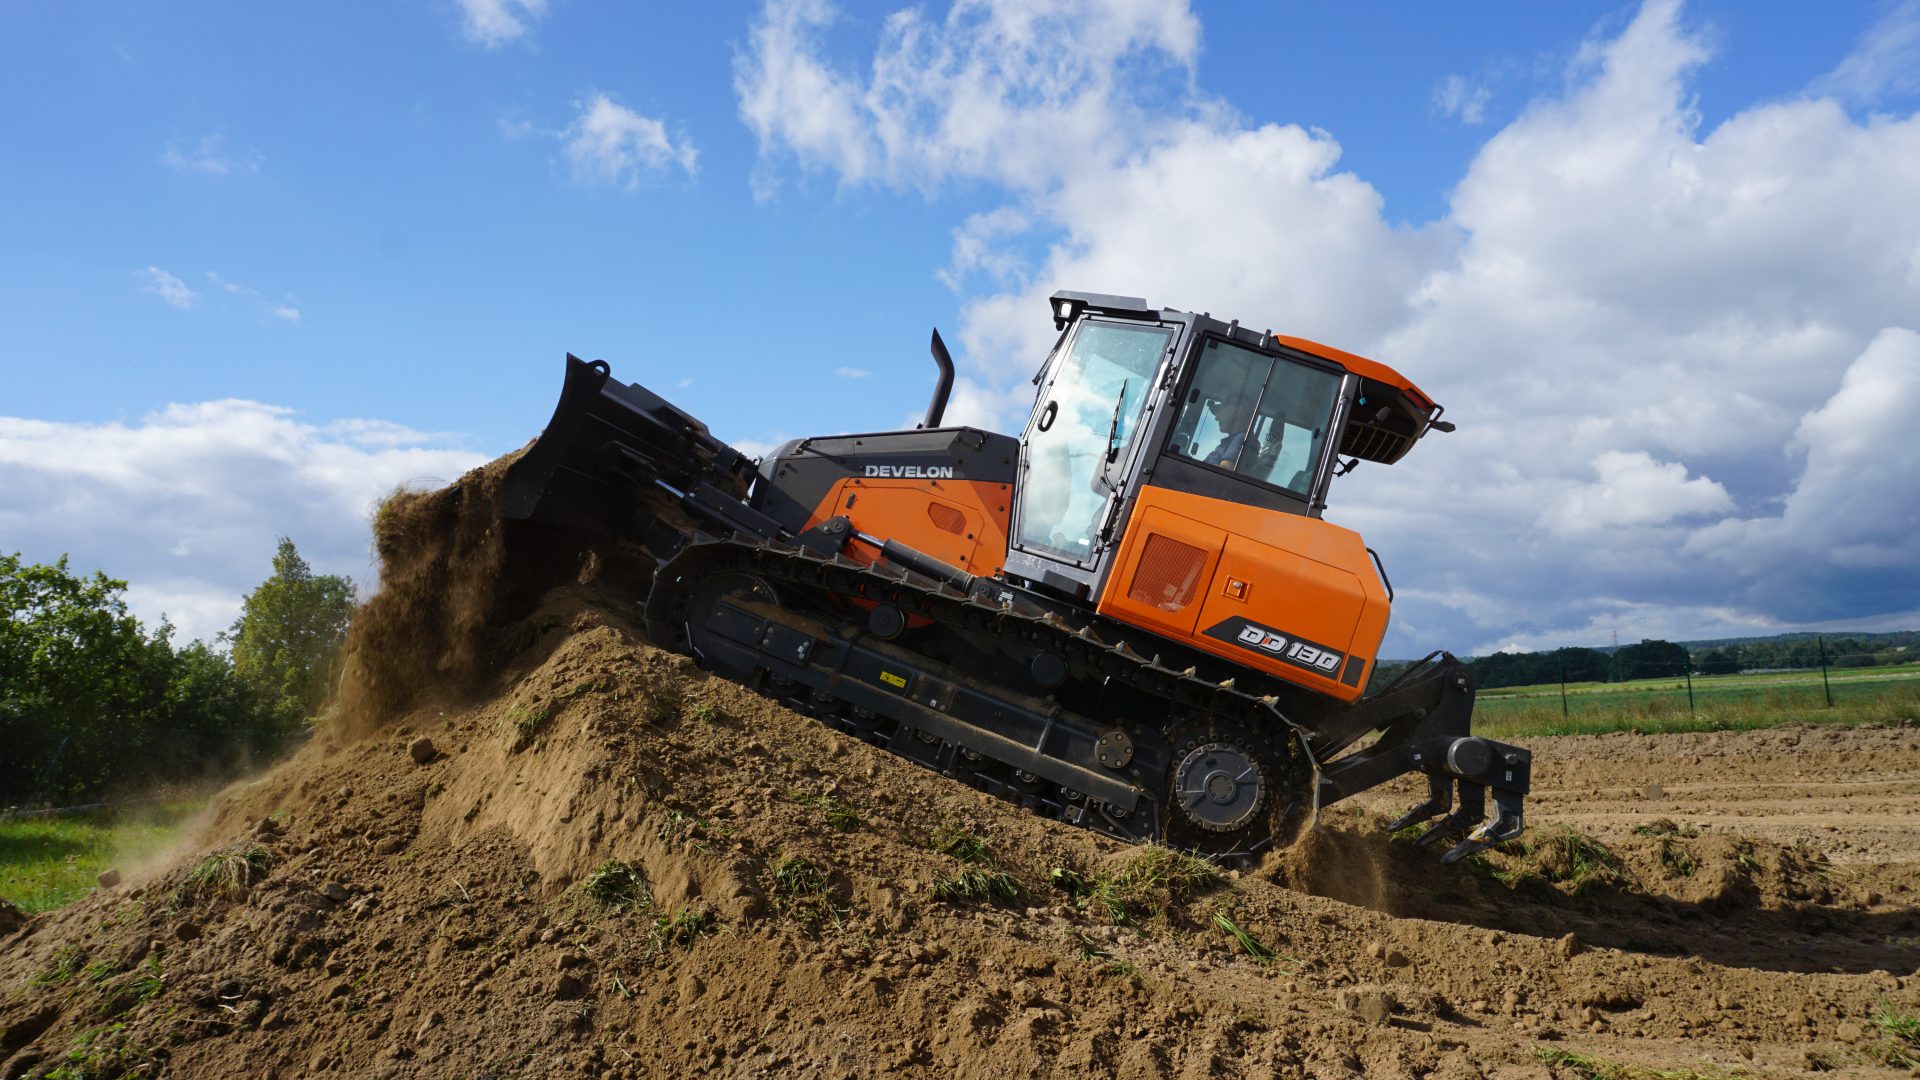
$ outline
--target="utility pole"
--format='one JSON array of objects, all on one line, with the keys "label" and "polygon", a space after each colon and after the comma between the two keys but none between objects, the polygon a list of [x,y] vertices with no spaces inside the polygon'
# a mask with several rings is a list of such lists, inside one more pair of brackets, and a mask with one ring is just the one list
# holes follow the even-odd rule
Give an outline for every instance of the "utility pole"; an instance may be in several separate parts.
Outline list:
[{"label": "utility pole", "polygon": [[1563,720],[1568,719],[1570,715],[1568,707],[1565,670],[1565,660],[1564,655],[1559,658],[1559,671],[1560,693],[1563,707]]}]

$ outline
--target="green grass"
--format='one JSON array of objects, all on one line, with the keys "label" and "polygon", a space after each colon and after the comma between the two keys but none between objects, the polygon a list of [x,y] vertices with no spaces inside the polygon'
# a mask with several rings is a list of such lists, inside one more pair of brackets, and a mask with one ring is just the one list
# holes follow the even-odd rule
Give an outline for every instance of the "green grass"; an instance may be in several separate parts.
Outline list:
[{"label": "green grass", "polygon": [[1112,956],[1112,954],[1084,934],[1075,931],[1069,933],[1069,938],[1081,960],[1095,966],[1098,972],[1105,975],[1133,976],[1138,974],[1137,968],[1126,962]]},{"label": "green grass", "polygon": [[933,832],[929,846],[935,851],[966,863],[991,864],[993,860],[984,840],[966,830],[952,826],[940,826]]},{"label": "green grass", "polygon": [[1881,999],[1873,1023],[1881,1039],[1873,1049],[1874,1056],[1890,1066],[1920,1071],[1920,1016],[1905,1012],[1888,999]]},{"label": "green grass", "polygon": [[1725,1080],[1729,1077],[1746,1075],[1743,1070],[1730,1073],[1717,1069],[1702,1071],[1690,1069],[1661,1069],[1594,1057],[1559,1048],[1539,1046],[1533,1050],[1535,1058],[1558,1073],[1566,1073],[1583,1080]]},{"label": "green grass", "polygon": [[935,879],[932,888],[933,897],[944,902],[959,905],[992,905],[1010,907],[1019,905],[1026,898],[1026,890],[1014,876],[1008,872],[979,865],[965,865],[952,874]]},{"label": "green grass", "polygon": [[1513,859],[1508,865],[1494,872],[1495,878],[1510,886],[1526,878],[1537,878],[1553,884],[1567,884],[1576,894],[1588,886],[1601,884],[1628,885],[1633,881],[1616,853],[1601,842],[1568,826],[1547,826],[1534,830],[1502,847],[1500,851],[1513,854]]},{"label": "green grass", "polygon": [[1617,683],[1568,683],[1564,711],[1559,684],[1488,689],[1478,693],[1474,721],[1475,733],[1500,738],[1637,731],[1655,733],[1760,729],[1790,723],[1848,726],[1889,725],[1920,717],[1920,664],[1869,669],[1838,669],[1828,673],[1834,704],[1829,708],[1819,671],[1752,675],[1694,676],[1691,708],[1684,679],[1666,678]]},{"label": "green grass", "polygon": [[640,868],[634,864],[619,860],[610,860],[587,875],[579,886],[581,893],[596,904],[604,908],[651,907],[652,899],[648,885]]},{"label": "green grass", "polygon": [[845,803],[826,793],[813,794],[803,791],[792,791],[787,794],[790,799],[803,805],[810,806],[819,811],[828,827],[838,833],[849,833],[858,829],[862,822],[857,813]]},{"label": "green grass", "polygon": [[790,856],[778,860],[770,869],[771,884],[768,893],[774,909],[810,929],[829,922],[838,925],[843,912],[833,901],[828,872],[818,864],[803,857]]},{"label": "green grass", "polygon": [[124,811],[106,811],[0,820],[0,895],[29,913],[58,909],[96,890],[98,873],[108,868],[118,869],[123,873],[165,851],[178,837],[184,822],[204,804],[194,801],[162,804]]},{"label": "green grass", "polygon": [[1277,955],[1256,937],[1240,926],[1224,912],[1216,912],[1213,920],[1216,927],[1226,932],[1254,962],[1263,966],[1272,962]]},{"label": "green grass", "polygon": [[656,918],[652,930],[652,939],[661,948],[671,947],[688,948],[701,937],[715,932],[720,928],[713,913],[705,908],[683,908],[671,916],[662,915]]},{"label": "green grass", "polygon": [[47,1080],[129,1080],[157,1075],[162,1062],[154,1052],[132,1041],[124,1023],[115,1023],[86,1030],[77,1035],[64,1058],[45,1075]]},{"label": "green grass", "polygon": [[193,868],[179,892],[179,899],[203,899],[211,897],[236,898],[245,894],[253,885],[270,873],[274,859],[266,849],[254,844],[243,842],[212,852]]},{"label": "green grass", "polygon": [[1115,872],[1099,877],[1084,894],[1084,901],[1100,908],[1114,923],[1128,923],[1163,918],[1171,907],[1221,887],[1227,882],[1217,863],[1167,847],[1147,846],[1130,855]]},{"label": "green grass", "polygon": [[552,709],[543,707],[535,709],[514,704],[507,712],[507,718],[512,725],[516,738],[515,747],[520,748],[530,745],[538,736],[552,715]]}]

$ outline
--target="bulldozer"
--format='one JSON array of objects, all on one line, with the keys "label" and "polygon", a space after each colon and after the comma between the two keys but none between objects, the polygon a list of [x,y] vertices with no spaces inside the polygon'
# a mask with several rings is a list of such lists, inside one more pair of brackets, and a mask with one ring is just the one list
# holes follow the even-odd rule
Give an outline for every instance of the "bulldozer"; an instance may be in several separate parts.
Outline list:
[{"label": "bulldozer", "polygon": [[1415,843],[1449,842],[1447,863],[1521,834],[1530,752],[1472,734],[1473,673],[1453,655],[1437,651],[1386,680],[1373,679],[1394,593],[1382,562],[1357,533],[1322,519],[1331,483],[1363,462],[1395,464],[1427,433],[1453,431],[1440,406],[1391,366],[1325,345],[1117,295],[1060,291],[1049,299],[1057,341],[1034,377],[1034,404],[1019,436],[942,424],[955,366],[936,329],[930,345],[939,376],[923,421],[913,429],[792,439],[758,460],[714,437],[706,425],[643,386],[616,381],[607,362],[567,356],[562,395],[542,434],[509,469],[500,494],[502,516],[640,569],[633,594],[651,640],[844,732],[1034,812],[1126,841],[1160,843],[1223,859],[1248,859],[1294,835],[1329,805],[1412,772],[1426,776],[1427,798],[1387,827],[1396,831],[1431,822]]}]

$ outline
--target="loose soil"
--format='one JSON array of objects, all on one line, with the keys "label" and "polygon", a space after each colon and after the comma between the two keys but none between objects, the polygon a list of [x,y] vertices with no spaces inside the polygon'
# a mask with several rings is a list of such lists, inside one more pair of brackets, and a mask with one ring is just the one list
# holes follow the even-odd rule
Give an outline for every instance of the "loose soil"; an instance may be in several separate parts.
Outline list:
[{"label": "loose soil", "polygon": [[[1381,836],[1378,823],[1419,794],[1408,784],[1332,809],[1303,841],[1192,895],[1151,897],[1117,917],[1098,897],[1054,886],[1111,878],[1143,852],[1041,820],[840,735],[649,645],[632,619],[632,582],[492,519],[498,462],[439,492],[402,496],[376,524],[386,584],[357,620],[339,706],[307,747],[269,774],[218,797],[187,856],[0,934],[0,1077],[231,1076],[1056,1076],[1547,1076],[1541,1046],[1650,1067],[1752,1075],[1900,1075],[1876,1057],[1875,1010],[1920,1011],[1920,749],[1913,728],[1539,739],[1528,845],[1442,869],[1432,852]],[[1011,874],[1018,900],[940,899],[967,869]],[[972,863],[944,853],[959,830],[985,843]],[[1256,959],[1231,926],[1274,955]]]}]

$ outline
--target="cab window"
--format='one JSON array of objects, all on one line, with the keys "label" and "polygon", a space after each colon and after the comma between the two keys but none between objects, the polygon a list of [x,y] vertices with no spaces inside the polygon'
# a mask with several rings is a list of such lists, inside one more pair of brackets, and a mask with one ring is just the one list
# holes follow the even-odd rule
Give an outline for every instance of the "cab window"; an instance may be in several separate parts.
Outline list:
[{"label": "cab window", "polygon": [[1173,433],[1171,448],[1176,454],[1306,496],[1322,453],[1340,387],[1340,375],[1280,357],[1269,356],[1229,342],[1209,338],[1201,351]]}]

